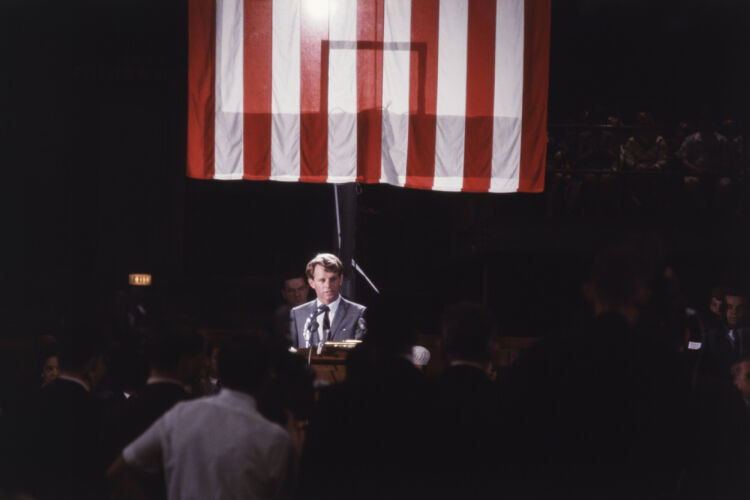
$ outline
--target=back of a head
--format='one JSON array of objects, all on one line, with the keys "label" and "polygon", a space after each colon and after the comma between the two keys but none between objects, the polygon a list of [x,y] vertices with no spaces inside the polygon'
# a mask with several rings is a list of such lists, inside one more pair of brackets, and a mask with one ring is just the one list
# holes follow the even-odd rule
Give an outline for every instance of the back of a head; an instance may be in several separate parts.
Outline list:
[{"label": "back of a head", "polygon": [[175,369],[181,360],[189,356],[194,356],[202,353],[204,346],[204,338],[189,320],[169,320],[163,319],[156,322],[149,332],[146,342],[146,352],[151,367],[162,371],[171,371]]},{"label": "back of a head", "polygon": [[221,345],[218,356],[218,368],[223,387],[244,391],[255,395],[268,378],[272,354],[268,335],[260,331],[253,331],[246,334],[236,334]]},{"label": "back of a head", "polygon": [[446,355],[454,359],[461,359],[484,362],[490,359],[490,342],[493,336],[494,324],[491,314],[481,305],[468,302],[461,302],[447,308],[443,315],[442,322],[442,331],[443,345]]},{"label": "back of a head", "polygon": [[102,330],[91,324],[78,324],[76,325],[67,327],[61,342],[59,359],[61,371],[75,373],[79,373],[86,369],[89,362],[96,357],[105,353],[106,347],[106,341]]}]

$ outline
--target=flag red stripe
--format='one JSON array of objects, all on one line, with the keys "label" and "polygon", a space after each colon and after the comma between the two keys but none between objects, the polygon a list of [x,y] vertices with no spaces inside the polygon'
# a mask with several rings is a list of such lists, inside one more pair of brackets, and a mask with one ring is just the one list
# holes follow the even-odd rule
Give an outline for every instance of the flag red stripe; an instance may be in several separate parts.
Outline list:
[{"label": "flag red stripe", "polygon": [[382,110],[383,46],[384,0],[358,0],[357,11],[357,38],[358,42],[357,59],[357,97],[358,103],[357,134],[357,148],[358,182],[376,183],[380,181],[381,159]]},{"label": "flag red stripe", "polygon": [[463,191],[484,192],[489,190],[492,171],[492,161],[494,98],[494,84],[496,0],[469,0],[468,25],[466,109],[464,165],[464,180]]},{"label": "flag red stripe", "polygon": [[524,68],[520,171],[518,192],[542,192],[544,188],[544,172],[546,149],[546,132],[549,64],[551,0],[526,0],[524,7]]},{"label": "flag red stripe", "polygon": [[188,102],[187,175],[194,178],[211,179],[214,175],[214,151],[215,67],[216,8],[214,1],[189,0],[188,9],[189,20],[188,25]]},{"label": "flag red stripe", "polygon": [[300,182],[327,182],[327,126],[328,104],[328,31],[327,16],[317,16],[312,2],[302,2],[301,9],[300,26],[301,73],[300,78],[301,106],[300,129]]},{"label": "flag red stripe", "polygon": [[268,0],[244,1],[244,40],[243,49],[244,59],[243,63],[244,81],[244,179],[255,180],[268,180],[271,172],[271,103],[272,93],[271,89],[272,45],[272,1]]},{"label": "flag red stripe", "polygon": [[439,0],[412,0],[411,25],[409,132],[407,151],[407,169],[405,187],[432,189],[435,163],[437,87],[438,38],[439,28]]}]

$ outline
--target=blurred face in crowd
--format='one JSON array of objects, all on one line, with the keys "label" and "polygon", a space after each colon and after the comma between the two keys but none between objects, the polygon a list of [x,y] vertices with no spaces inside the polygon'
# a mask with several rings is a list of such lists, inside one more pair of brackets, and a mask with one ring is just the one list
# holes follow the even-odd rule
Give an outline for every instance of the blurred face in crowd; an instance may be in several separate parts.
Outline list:
[{"label": "blurred face in crowd", "polygon": [[302,304],[307,301],[309,291],[309,287],[304,278],[301,277],[295,278],[284,281],[284,286],[282,290],[282,295],[287,304],[291,307],[295,307]]},{"label": "blurred face in crowd", "polygon": [[711,312],[713,314],[720,317],[721,316],[722,298],[712,297],[709,305],[709,309]]},{"label": "blurred face in crowd", "polygon": [[745,301],[745,297],[730,295],[725,296],[726,306],[726,318],[727,324],[731,327],[735,327],[741,325],[744,319]]},{"label": "blurred face in crowd", "polygon": [[746,400],[750,400],[750,361],[742,361],[736,365],[734,373],[734,385],[742,394],[742,395]]},{"label": "blurred face in crowd", "polygon": [[49,356],[45,361],[42,372],[43,380],[43,385],[47,385],[53,381],[58,377],[59,373],[59,362],[57,356]]},{"label": "blurred face in crowd", "polygon": [[209,376],[218,379],[219,375],[218,368],[218,360],[219,348],[215,347],[212,351],[210,356],[208,359],[208,372]]},{"label": "blurred face in crowd", "polygon": [[341,285],[343,280],[343,276],[334,272],[328,271],[321,265],[316,265],[313,271],[313,278],[308,280],[310,286],[315,291],[317,299],[323,304],[329,304],[333,302],[338,298]]}]

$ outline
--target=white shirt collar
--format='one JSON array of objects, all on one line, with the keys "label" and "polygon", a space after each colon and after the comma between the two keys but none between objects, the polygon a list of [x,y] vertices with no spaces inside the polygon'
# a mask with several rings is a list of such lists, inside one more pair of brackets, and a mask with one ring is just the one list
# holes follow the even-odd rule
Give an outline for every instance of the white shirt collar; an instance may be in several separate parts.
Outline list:
[{"label": "white shirt collar", "polygon": [[183,388],[185,384],[178,380],[173,378],[158,376],[151,376],[146,380],[146,385],[149,385],[159,383],[169,383],[177,385]]},{"label": "white shirt collar", "polygon": [[[341,295],[339,294],[337,298],[332,303],[328,304],[329,312],[329,317],[332,319],[335,315],[336,311],[339,306],[341,302]],[[316,297],[316,308],[320,308],[323,304]]]},{"label": "white shirt collar", "polygon": [[76,383],[80,385],[88,392],[91,390],[89,385],[86,381],[81,378],[74,376],[62,374],[61,373],[58,377],[59,379],[68,380],[68,381]]},{"label": "white shirt collar", "polygon": [[217,401],[226,402],[226,404],[234,407],[243,408],[247,410],[257,411],[257,402],[253,396],[245,392],[224,387],[223,387],[215,397]]}]

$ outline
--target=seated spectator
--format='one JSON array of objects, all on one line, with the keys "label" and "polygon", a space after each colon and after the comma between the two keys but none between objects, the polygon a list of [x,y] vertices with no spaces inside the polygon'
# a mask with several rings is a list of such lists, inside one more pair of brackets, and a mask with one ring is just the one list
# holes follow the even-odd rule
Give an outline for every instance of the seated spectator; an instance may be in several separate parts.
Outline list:
[{"label": "seated spectator", "polygon": [[219,394],[177,404],[154,423],[147,431],[126,447],[110,468],[107,475],[114,481],[116,491],[124,498],[131,498],[142,486],[137,473],[154,474],[164,470],[168,499],[201,498],[225,499],[234,498],[287,498],[291,491],[295,465],[294,451],[291,439],[285,430],[264,418],[256,408],[257,398],[269,380],[269,341],[259,334],[233,336],[219,352],[219,371],[223,386]]},{"label": "seated spectator", "polygon": [[705,333],[704,356],[706,367],[711,373],[722,378],[729,378],[729,366],[746,355],[750,354],[750,331],[747,327],[745,320],[745,314],[747,306],[747,300],[744,293],[735,288],[730,288],[725,295],[721,311],[721,320],[719,324]]},{"label": "seated spectator", "polygon": [[626,140],[621,149],[620,155],[623,168],[633,170],[662,170],[667,166],[669,159],[669,151],[665,139],[654,130],[656,125],[652,116],[647,112],[640,112],[636,121],[637,133]]},{"label": "seated spectator", "polygon": [[726,147],[727,139],[722,135],[712,130],[709,122],[705,118],[698,121],[698,131],[686,137],[675,155],[691,174],[712,174],[723,172],[726,167]]}]

